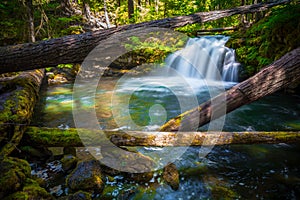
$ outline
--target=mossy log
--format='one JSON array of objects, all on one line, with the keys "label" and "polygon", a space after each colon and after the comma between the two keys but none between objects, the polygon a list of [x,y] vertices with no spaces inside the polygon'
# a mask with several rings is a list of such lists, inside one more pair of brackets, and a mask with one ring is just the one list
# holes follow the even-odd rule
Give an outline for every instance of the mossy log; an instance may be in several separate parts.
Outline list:
[{"label": "mossy log", "polygon": [[184,113],[170,120],[161,127],[159,131],[193,131],[212,120],[216,119],[227,113],[232,111],[239,107],[257,100],[265,96],[273,93],[279,90],[283,89],[291,84],[295,83],[299,84],[300,80],[300,47],[282,56],[279,60],[274,62],[267,67],[263,69],[257,74],[233,87],[229,90],[220,94],[195,108]]},{"label": "mossy log", "polygon": [[[22,144],[34,146],[53,147],[67,147],[74,146],[72,147],[93,146],[106,146],[108,141],[109,141],[118,146],[154,146],[158,147],[179,146],[208,146],[215,145],[238,144],[276,143],[300,143],[300,131],[292,132],[285,131],[277,132],[176,132],[178,133],[170,132],[153,132],[131,131],[127,132],[117,131],[103,131],[104,135],[98,130],[87,130],[71,128],[67,130],[63,130],[55,128],[50,128],[28,127],[23,138]],[[77,131],[80,131],[80,137],[77,132]]]},{"label": "mossy log", "polygon": [[39,94],[39,90],[44,76],[44,70],[34,70],[32,71],[23,72],[13,77],[0,79],[0,99],[2,103],[0,107],[0,157],[8,155],[13,151],[18,144],[22,137],[27,125],[29,124],[32,116],[35,105],[38,99]]},{"label": "mossy log", "polygon": [[174,29],[180,27],[191,24],[208,22],[238,14],[254,13],[257,12],[264,11],[272,7],[290,2],[290,0],[281,0],[274,2],[262,3],[238,7],[224,10],[220,10],[205,12],[201,12],[185,16],[181,16],[157,20],[135,24],[125,25],[108,29],[76,35],[72,35],[54,39],[32,43],[1,47],[0,50],[0,73],[20,71],[45,67],[54,67],[59,64],[76,63],[81,63],[92,50],[104,40],[108,38],[114,34],[129,30],[142,29],[148,27],[157,27]]}]

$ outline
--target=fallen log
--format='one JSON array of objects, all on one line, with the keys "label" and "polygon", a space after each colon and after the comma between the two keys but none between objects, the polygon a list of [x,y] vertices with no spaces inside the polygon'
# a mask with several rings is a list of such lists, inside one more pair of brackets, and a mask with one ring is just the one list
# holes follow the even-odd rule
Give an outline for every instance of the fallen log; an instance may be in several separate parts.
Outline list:
[{"label": "fallen log", "polygon": [[[241,106],[252,102],[260,98],[284,88],[292,83],[300,83],[300,47],[286,54],[282,57],[250,78],[238,84],[227,91],[220,94],[208,101],[195,108],[180,115],[170,120],[162,126],[161,125],[160,131],[192,131],[211,121],[220,117],[225,114],[230,112]],[[225,105],[226,113],[223,112]]]},{"label": "fallen log", "polygon": [[[25,133],[22,141],[22,145],[50,147],[65,147],[100,146],[105,146],[108,140],[117,146],[149,146],[160,147],[183,146],[208,146],[215,145],[238,144],[253,144],[264,143],[268,144],[275,143],[300,143],[300,131],[290,132],[286,131],[276,132],[176,132],[178,133],[170,132],[153,132],[131,131],[126,132],[105,130],[103,135],[99,130],[87,130],[71,128],[66,130],[62,130],[57,128],[28,127]],[[78,135],[78,131],[80,131],[80,136]]]},{"label": "fallen log", "polygon": [[264,11],[272,7],[290,2],[290,0],[280,0],[282,1],[254,4],[230,9],[196,13],[191,15],[168,18],[135,24],[128,25],[92,32],[90,32],[78,35],[72,35],[49,40],[10,46],[0,47],[0,73],[19,71],[47,67],[54,67],[59,64],[76,63],[81,63],[90,52],[104,40],[116,33],[119,33],[123,31],[149,27],[155,27],[168,28],[172,29],[195,23],[202,23],[238,14],[254,13],[257,12]]},{"label": "fallen log", "polygon": [[5,78],[0,80],[0,95],[2,103],[0,107],[0,158],[8,155],[14,150],[21,140],[26,127],[30,122],[33,112],[36,103],[38,99],[40,86],[41,86],[44,75],[44,70],[42,69],[40,70],[34,70],[20,73],[20,74],[14,77]]}]

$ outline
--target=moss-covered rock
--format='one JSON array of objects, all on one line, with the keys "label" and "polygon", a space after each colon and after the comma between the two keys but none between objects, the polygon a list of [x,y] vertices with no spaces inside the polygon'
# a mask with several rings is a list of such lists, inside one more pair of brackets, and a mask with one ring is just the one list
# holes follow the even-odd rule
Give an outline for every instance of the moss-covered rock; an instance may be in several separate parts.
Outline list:
[{"label": "moss-covered rock", "polygon": [[92,196],[91,193],[86,192],[82,191],[79,191],[73,194],[70,194],[67,199],[68,200],[92,200]]},{"label": "moss-covered rock", "polygon": [[22,156],[22,158],[24,157],[28,160],[37,160],[35,159],[42,160],[46,160],[53,156],[52,152],[48,149],[45,147],[39,147],[25,146],[21,146],[20,148],[21,152],[18,152],[18,156]]},{"label": "moss-covered rock", "polygon": [[102,176],[101,167],[99,161],[93,160],[89,160],[87,161],[83,161],[77,164],[77,166],[73,171],[67,178],[66,182],[69,188],[74,191],[82,190],[87,191],[96,191],[94,192],[99,193],[103,190],[104,186],[104,182],[102,180]]},{"label": "moss-covered rock", "polygon": [[0,199],[9,194],[11,194],[21,189],[24,185],[25,184],[26,178],[30,176],[31,170],[30,166],[27,161],[16,158],[8,157],[10,158],[5,157],[0,163]]},{"label": "moss-covered rock", "polygon": [[68,172],[70,170],[75,168],[78,161],[78,159],[74,156],[70,154],[68,155],[64,155],[64,156],[61,160],[62,165],[62,169],[66,172]]},{"label": "moss-covered rock", "polygon": [[25,185],[22,190],[14,193],[4,198],[4,200],[21,200],[25,199],[32,200],[50,200],[54,198],[44,189],[45,188],[40,187],[38,183],[35,181],[31,179],[27,178],[26,181]]}]

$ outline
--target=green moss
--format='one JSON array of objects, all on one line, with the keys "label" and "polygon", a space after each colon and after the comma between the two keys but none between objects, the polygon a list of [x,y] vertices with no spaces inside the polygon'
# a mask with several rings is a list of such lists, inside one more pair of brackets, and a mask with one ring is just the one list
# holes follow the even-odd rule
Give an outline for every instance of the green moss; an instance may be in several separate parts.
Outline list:
[{"label": "green moss", "polygon": [[26,179],[26,177],[29,177],[31,173],[31,169],[30,166],[27,161],[15,158],[9,157],[10,158],[6,157],[1,161],[0,166],[1,169],[0,174],[0,197],[3,196],[13,193],[22,188],[25,183]]},{"label": "green moss", "polygon": [[35,180],[27,178],[25,182],[25,185],[22,190],[14,193],[4,198],[4,200],[13,200],[38,199],[45,199],[43,200],[49,199],[49,200],[54,198],[45,190],[46,189],[40,187],[39,185]]},{"label": "green moss", "polygon": [[30,199],[34,198],[39,199],[52,199],[51,195],[43,188],[39,186],[38,182],[32,179],[27,178],[26,181],[25,186],[24,186],[22,191],[28,195]]},{"label": "green moss", "polygon": [[16,192],[4,198],[3,200],[29,200],[29,195],[25,192]]},{"label": "green moss", "polygon": [[[129,52],[119,58],[119,60],[129,60],[130,57],[131,63],[128,65],[140,65],[144,63],[161,63],[165,59],[168,54],[180,49],[183,47],[187,39],[187,36],[181,35],[175,38],[172,34],[166,33],[161,34],[156,36],[156,33],[149,33],[149,36],[145,38],[142,38],[135,36],[130,37],[128,42],[124,46]],[[117,60],[116,63],[120,64],[120,61]]]},{"label": "green moss", "polygon": [[223,200],[228,200],[237,198],[237,194],[229,188],[223,186],[215,185],[217,186],[213,186],[211,189],[212,198],[214,199]]},{"label": "green moss", "polygon": [[134,200],[140,200],[147,199],[149,200],[154,199],[156,192],[155,188],[148,187],[144,188],[145,187],[139,187],[138,190],[135,195],[133,199]]},{"label": "green moss", "polygon": [[0,122],[4,122],[2,123],[8,122],[23,123],[29,119],[33,113],[33,110],[34,104],[38,97],[38,94],[37,94],[39,87],[35,82],[29,73],[27,77],[21,76],[21,73],[20,76],[18,76],[11,80],[10,83],[0,83],[2,84],[6,84],[13,85],[12,92],[8,94],[7,100],[5,102],[0,114]]},{"label": "green moss", "polygon": [[245,79],[259,71],[262,68],[268,65],[281,57],[288,52],[300,46],[300,4],[290,4],[273,8],[270,15],[261,20],[246,31],[235,32],[227,45],[227,46],[235,48],[238,59],[244,66],[243,70],[241,72],[241,79]]}]

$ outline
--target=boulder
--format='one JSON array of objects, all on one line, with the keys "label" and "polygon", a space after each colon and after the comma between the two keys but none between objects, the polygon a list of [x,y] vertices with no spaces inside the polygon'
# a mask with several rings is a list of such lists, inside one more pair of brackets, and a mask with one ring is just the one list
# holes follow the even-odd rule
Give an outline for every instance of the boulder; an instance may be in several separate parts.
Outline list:
[{"label": "boulder", "polygon": [[68,196],[67,200],[92,200],[92,195],[90,193],[82,191],[79,191],[75,193]]},{"label": "boulder", "polygon": [[78,159],[74,156],[70,154],[68,155],[64,155],[64,156],[61,160],[62,165],[62,169],[66,172],[68,172],[70,170],[75,168],[78,161]]},{"label": "boulder", "polygon": [[24,186],[26,178],[30,176],[31,170],[29,163],[27,161],[16,158],[10,157],[5,157],[0,163],[0,199],[19,190]]},{"label": "boulder", "polygon": [[69,188],[74,191],[84,190],[85,191],[93,191],[97,193],[99,193],[103,190],[104,186],[104,182],[102,180],[102,174],[99,161],[95,160],[89,160],[87,161],[83,161],[77,164],[77,166],[69,176],[68,176],[66,181]]}]

